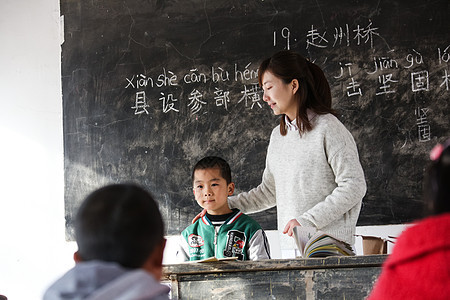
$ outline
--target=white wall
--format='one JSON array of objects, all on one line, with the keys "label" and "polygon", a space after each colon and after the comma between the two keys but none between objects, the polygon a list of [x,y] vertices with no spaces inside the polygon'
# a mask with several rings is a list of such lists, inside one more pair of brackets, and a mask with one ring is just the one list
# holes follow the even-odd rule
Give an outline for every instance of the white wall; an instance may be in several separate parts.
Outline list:
[{"label": "white wall", "polygon": [[63,162],[62,119],[62,110],[60,69],[59,0],[0,0],[0,140],[0,184],[1,188],[0,211],[0,294],[4,294],[10,299],[41,299],[41,294],[44,288],[61,273],[72,265],[71,256],[75,246],[65,242],[64,233]]},{"label": "white wall", "polygon": [[[0,294],[4,294],[10,299],[40,299],[45,288],[60,275],[73,266],[72,255],[76,248],[76,244],[65,242],[64,230],[63,159],[62,106],[60,70],[60,23],[59,0],[0,0],[0,136],[1,140],[0,153],[0,184],[1,188],[0,213]],[[363,234],[394,235],[400,231],[399,227],[388,227],[361,228]],[[171,237],[168,244],[166,262],[172,262],[176,238]],[[274,259],[280,256],[276,246],[276,232],[269,232]]]}]

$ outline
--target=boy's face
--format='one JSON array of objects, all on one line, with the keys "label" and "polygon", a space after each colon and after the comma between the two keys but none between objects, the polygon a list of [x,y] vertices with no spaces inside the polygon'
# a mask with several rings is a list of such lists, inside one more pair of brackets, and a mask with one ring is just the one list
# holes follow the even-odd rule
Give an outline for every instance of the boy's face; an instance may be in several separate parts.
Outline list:
[{"label": "boy's face", "polygon": [[231,212],[231,210],[228,206],[227,197],[232,195],[234,192],[234,183],[227,184],[225,179],[221,175],[220,168],[209,168],[207,169],[199,169],[194,172],[193,192],[197,202],[202,208],[207,209],[207,212],[212,215],[223,215]]}]

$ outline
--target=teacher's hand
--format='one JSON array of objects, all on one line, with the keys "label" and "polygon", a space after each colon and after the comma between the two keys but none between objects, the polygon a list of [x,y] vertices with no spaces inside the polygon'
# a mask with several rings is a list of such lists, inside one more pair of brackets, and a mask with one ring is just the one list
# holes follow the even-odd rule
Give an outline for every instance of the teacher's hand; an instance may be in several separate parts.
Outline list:
[{"label": "teacher's hand", "polygon": [[287,234],[286,233],[290,236],[294,235],[293,234],[293,228],[296,226],[301,226],[299,222],[295,219],[291,219],[287,224],[284,229],[283,234]]},{"label": "teacher's hand", "polygon": [[192,225],[194,223],[199,219],[205,215],[207,211],[208,210],[204,209],[197,215],[196,215],[192,221]]}]

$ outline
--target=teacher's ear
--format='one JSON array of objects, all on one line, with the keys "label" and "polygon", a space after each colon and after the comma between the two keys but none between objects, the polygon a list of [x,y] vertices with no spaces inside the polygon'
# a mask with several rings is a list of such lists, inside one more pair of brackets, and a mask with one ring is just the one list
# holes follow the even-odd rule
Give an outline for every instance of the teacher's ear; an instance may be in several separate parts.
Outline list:
[{"label": "teacher's ear", "polygon": [[292,89],[292,93],[293,95],[298,91],[299,87],[299,83],[297,79],[293,79],[290,84]]}]

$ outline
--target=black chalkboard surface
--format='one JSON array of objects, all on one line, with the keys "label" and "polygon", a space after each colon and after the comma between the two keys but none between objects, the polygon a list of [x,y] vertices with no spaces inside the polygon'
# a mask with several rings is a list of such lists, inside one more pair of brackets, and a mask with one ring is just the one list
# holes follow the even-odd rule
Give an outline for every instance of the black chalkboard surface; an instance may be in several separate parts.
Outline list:
[{"label": "black chalkboard surface", "polygon": [[[262,100],[261,90],[257,85],[257,67],[263,59],[282,49],[291,49],[299,52],[323,68],[330,82],[335,107],[341,120],[352,133],[357,143],[368,186],[358,225],[394,224],[411,221],[421,216],[423,172],[428,163],[428,152],[438,142],[449,136],[450,61],[450,2],[446,0],[431,1],[415,0],[387,1],[382,0],[354,1],[317,0],[313,1],[239,1],[61,0],[61,12],[64,17],[64,42],[62,46],[62,85],[64,122],[65,196],[67,239],[73,239],[72,222],[75,211],[85,195],[94,189],[107,183],[132,181],[149,188],[158,201],[167,226],[167,234],[178,234],[200,210],[191,193],[191,170],[196,161],[206,155],[220,155],[230,163],[238,192],[248,190],[259,184],[264,167],[266,150],[271,131],[279,122]],[[252,215],[267,229],[276,229],[276,209]]]}]

